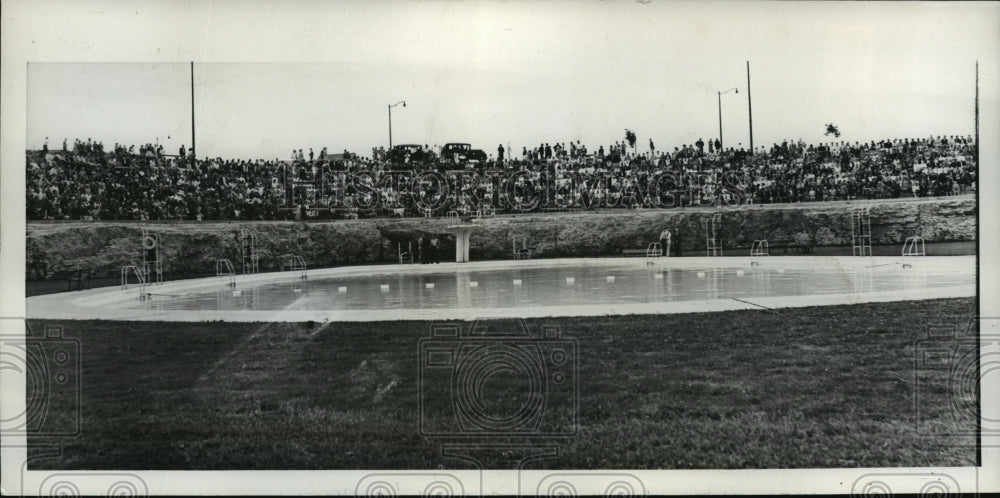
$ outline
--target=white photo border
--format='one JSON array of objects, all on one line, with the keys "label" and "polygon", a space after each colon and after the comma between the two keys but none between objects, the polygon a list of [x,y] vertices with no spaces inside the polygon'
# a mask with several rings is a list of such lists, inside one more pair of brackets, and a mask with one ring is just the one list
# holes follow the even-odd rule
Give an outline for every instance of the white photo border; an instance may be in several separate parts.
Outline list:
[{"label": "white photo border", "polygon": [[[84,3],[16,0],[4,3],[2,33],[2,133],[0,163],[0,279],[0,334],[24,334],[25,298],[25,177],[27,66],[29,62],[187,62],[326,62],[337,59],[336,48],[314,43],[307,37],[291,36],[281,39],[257,39],[254,27],[264,23],[285,33],[309,33],[308,27],[330,18],[333,12],[354,7],[355,3],[300,0],[187,2],[155,1],[122,2],[101,0]],[[642,480],[649,494],[744,493],[852,493],[852,487],[866,475],[911,476],[917,484],[922,476],[949,475],[967,492],[1000,491],[1000,476],[981,469],[1000,468],[1000,447],[982,447],[983,468],[885,468],[725,470],[636,470],[626,471]],[[981,103],[979,194],[980,227],[980,316],[999,317],[1000,311],[998,289],[1000,253],[1000,226],[994,213],[1000,213],[1000,57],[996,57],[1000,39],[983,39],[983,55],[979,59]],[[138,477],[151,495],[196,494],[355,494],[358,483],[369,474],[403,474],[407,472],[372,469],[368,471],[137,471],[122,469],[120,474]],[[30,494],[53,475],[77,475],[82,480],[78,490],[84,494],[104,494],[105,488],[87,487],[84,471],[27,471],[25,438],[3,437],[0,476],[4,494]],[[484,494],[519,494],[517,471],[448,471],[464,483],[478,483]],[[927,9],[980,8],[983,16],[1000,25],[1000,7],[996,3],[937,5],[893,3],[863,6],[848,2],[838,8],[884,9],[886,15],[874,17],[872,21],[890,19],[893,9]],[[19,413],[24,404],[24,377],[10,371],[0,371],[0,414]],[[985,395],[1000,392],[1000,385],[982,385],[983,401],[991,413],[999,413],[1000,397]],[[776,2],[752,6],[779,14],[791,4]],[[220,15],[241,14],[240,23],[220,22]],[[589,4],[567,3],[565,9],[586,9]],[[580,493],[601,493],[605,490],[580,486]],[[477,3],[454,3],[455,8],[476,8]],[[736,2],[718,2],[717,9],[732,8]],[[525,479],[536,478],[539,471],[525,471]],[[465,492],[477,495],[480,490],[469,484]],[[411,475],[432,474],[438,471],[411,471]],[[401,488],[400,493],[420,492],[416,489]],[[388,1],[381,6],[389,10],[395,3]]]}]

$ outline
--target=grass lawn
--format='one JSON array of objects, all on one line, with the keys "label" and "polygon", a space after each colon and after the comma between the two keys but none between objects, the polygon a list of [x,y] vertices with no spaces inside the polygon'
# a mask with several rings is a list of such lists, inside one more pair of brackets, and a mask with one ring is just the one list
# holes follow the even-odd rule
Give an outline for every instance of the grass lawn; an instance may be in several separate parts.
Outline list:
[{"label": "grass lawn", "polygon": [[[579,408],[576,435],[545,441],[560,445],[559,457],[531,463],[532,468],[602,468],[639,469],[959,466],[975,464],[975,438],[947,438],[917,433],[915,419],[915,345],[929,324],[964,326],[975,314],[974,298],[895,303],[674,315],[528,320],[529,329],[554,324],[577,343]],[[146,323],[31,320],[32,331],[56,323],[81,344],[82,372],[81,433],[71,438],[31,438],[31,445],[61,444],[62,457],[34,460],[31,469],[401,469],[468,468],[462,461],[441,456],[441,444],[456,440],[422,436],[419,430],[419,394],[424,391],[430,426],[452,427],[448,380],[418,386],[419,339],[430,336],[430,322],[399,322],[307,324],[281,323]],[[942,432],[970,429],[952,421],[948,389],[920,389],[921,418]],[[484,410],[500,413],[523,398],[524,377],[499,373],[487,383],[484,392],[495,393]],[[543,428],[561,430],[571,427],[563,416],[572,411],[566,384],[550,391]],[[933,385],[945,385],[947,372],[929,373]],[[52,411],[69,410],[67,400],[52,399]],[[510,442],[487,437],[466,442]]]}]

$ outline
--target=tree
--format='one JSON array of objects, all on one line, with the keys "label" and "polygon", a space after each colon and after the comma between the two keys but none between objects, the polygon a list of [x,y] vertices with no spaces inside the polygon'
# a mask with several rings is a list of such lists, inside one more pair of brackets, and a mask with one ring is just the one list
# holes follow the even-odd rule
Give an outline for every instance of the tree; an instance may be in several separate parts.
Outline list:
[{"label": "tree", "polygon": [[635,134],[635,133],[628,129],[624,130],[626,131],[625,137],[628,142],[630,147],[634,149],[633,150],[634,152],[635,148],[637,138]]}]

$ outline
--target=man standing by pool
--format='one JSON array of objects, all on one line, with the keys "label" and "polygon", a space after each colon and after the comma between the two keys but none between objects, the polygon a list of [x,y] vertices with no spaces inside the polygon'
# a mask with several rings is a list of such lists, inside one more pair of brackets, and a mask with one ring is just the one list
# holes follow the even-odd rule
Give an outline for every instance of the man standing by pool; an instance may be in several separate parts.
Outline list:
[{"label": "man standing by pool", "polygon": [[669,257],[670,253],[671,233],[669,229],[664,229],[661,233],[659,238],[661,247],[661,256],[665,257]]},{"label": "man standing by pool", "polygon": [[440,242],[438,237],[434,236],[431,240],[430,245],[430,258],[428,262],[431,263],[436,264],[440,263]]}]

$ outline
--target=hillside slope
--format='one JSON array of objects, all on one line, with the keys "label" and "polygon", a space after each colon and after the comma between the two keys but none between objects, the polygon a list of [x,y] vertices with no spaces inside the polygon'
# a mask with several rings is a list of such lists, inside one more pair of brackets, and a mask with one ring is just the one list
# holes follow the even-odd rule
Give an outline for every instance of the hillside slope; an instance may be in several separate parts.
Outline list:
[{"label": "hillside slope", "polygon": [[[537,257],[582,257],[621,255],[622,249],[639,249],[656,240],[661,230],[668,227],[686,254],[705,250],[705,223],[715,211],[723,213],[720,235],[724,249],[749,248],[755,239],[767,239],[772,247],[796,245],[817,246],[851,246],[851,208],[870,205],[872,244],[901,244],[910,235],[921,235],[928,242],[972,241],[976,239],[976,200],[970,196],[950,198],[826,203],[742,207],[737,209],[688,209],[531,214],[490,218],[476,221],[482,227],[471,236],[471,256],[473,260],[511,258],[512,237],[525,238]],[[164,272],[180,274],[205,274],[213,271],[217,258],[229,258],[239,270],[240,251],[239,232],[242,227],[256,232],[259,242],[262,270],[279,269],[286,254],[300,254],[311,267],[390,261],[396,258],[397,244],[405,245],[423,233],[441,237],[446,255],[453,249],[445,228],[452,222],[442,219],[361,220],[326,222],[30,222],[27,226],[26,254],[28,278],[43,278],[55,271],[92,267],[104,276],[114,275],[124,265],[141,261],[140,226],[158,232],[163,244]]]}]

